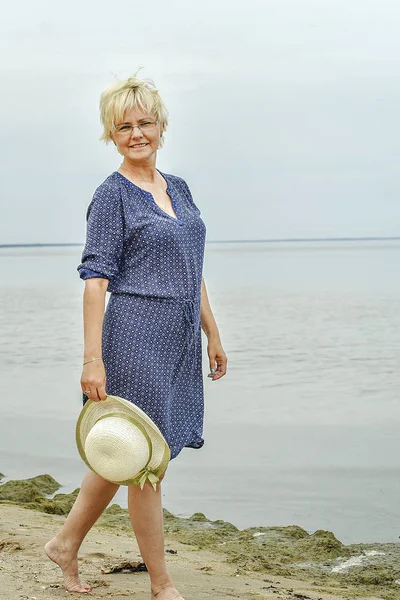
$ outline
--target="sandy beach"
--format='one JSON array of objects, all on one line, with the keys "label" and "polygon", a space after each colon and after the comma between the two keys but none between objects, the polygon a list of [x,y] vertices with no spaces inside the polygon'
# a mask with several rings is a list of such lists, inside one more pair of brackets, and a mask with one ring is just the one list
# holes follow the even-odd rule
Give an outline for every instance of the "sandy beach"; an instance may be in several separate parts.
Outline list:
[{"label": "sandy beach", "polygon": [[[61,526],[63,517],[28,511],[18,507],[2,505],[0,509],[1,515],[0,538],[0,587],[2,600],[14,600],[18,598],[45,600],[52,598],[64,598],[67,594],[61,586],[60,570],[46,558],[43,552],[43,545]],[[307,584],[281,578],[267,577],[257,574],[249,574],[237,576],[235,567],[227,564],[220,555],[166,539],[166,548],[175,550],[178,554],[169,554],[168,559],[171,573],[186,600],[201,600],[206,597],[220,600],[268,598],[300,598],[299,594],[313,598],[344,598],[339,595],[323,595],[317,590],[310,593]],[[149,598],[149,582],[147,572],[103,574],[101,568],[105,565],[119,563],[124,560],[137,561],[139,557],[137,545],[132,535],[126,532],[110,531],[98,525],[90,533],[82,548],[80,566],[82,574],[93,587],[90,596],[97,598],[111,598],[118,600],[130,597],[141,599]]]},{"label": "sandy beach", "polygon": [[[312,536],[297,526],[261,528],[241,531],[225,521],[210,521],[199,512],[187,519],[177,518],[165,509],[166,552],[171,573],[186,600],[212,598],[216,600],[281,598],[303,600],[340,600],[357,598],[390,600],[400,598],[400,588],[396,580],[399,561],[399,545],[344,546],[329,532],[315,532]],[[45,475],[30,480],[8,481],[0,486],[0,580],[1,600],[29,599],[38,600],[66,597],[67,593],[62,586],[59,568],[49,561],[43,551],[44,544],[59,530],[77,492],[52,495],[60,486],[52,477]],[[114,504],[110,506],[86,538],[80,553],[80,569],[83,578],[93,586],[91,597],[121,599],[129,597],[149,598],[149,575],[141,569],[135,572],[109,572],[123,563],[140,563],[141,559],[135,539],[131,531],[127,511]],[[345,561],[354,563],[352,570],[342,567]]]}]

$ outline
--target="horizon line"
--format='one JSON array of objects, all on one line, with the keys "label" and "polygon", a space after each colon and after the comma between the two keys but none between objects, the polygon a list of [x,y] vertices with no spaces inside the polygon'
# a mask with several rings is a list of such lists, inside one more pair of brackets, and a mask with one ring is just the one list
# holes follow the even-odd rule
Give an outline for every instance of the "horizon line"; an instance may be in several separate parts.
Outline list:
[{"label": "horizon line", "polygon": [[[299,243],[310,242],[314,243],[319,242],[335,242],[358,241],[400,241],[400,236],[364,236],[362,237],[339,237],[317,238],[278,238],[256,239],[212,240],[206,240],[207,244],[213,243],[218,244],[225,244],[234,243],[238,244],[243,243]],[[0,248],[34,247],[74,247],[79,246],[83,247],[85,243],[41,243],[20,243],[0,244]]]}]

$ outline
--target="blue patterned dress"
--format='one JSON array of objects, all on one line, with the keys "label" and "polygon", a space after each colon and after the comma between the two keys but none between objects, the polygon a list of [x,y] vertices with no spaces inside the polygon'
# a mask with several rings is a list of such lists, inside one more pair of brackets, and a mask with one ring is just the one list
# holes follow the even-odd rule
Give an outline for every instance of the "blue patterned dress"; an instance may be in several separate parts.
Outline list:
[{"label": "blue patterned dress", "polygon": [[87,235],[81,264],[77,267],[81,278],[102,277],[109,280],[108,289],[111,293],[104,316],[102,337],[103,357],[106,373],[106,390],[108,394],[120,396],[134,403],[147,413],[159,427],[166,439],[174,459],[184,447],[201,448],[204,442],[202,437],[204,408],[201,337],[200,300],[206,228],[185,181],[178,177],[161,173],[167,183],[167,189],[177,218],[170,216],[157,205],[150,193],[135,185],[118,172],[113,172],[96,190],[87,212]]}]

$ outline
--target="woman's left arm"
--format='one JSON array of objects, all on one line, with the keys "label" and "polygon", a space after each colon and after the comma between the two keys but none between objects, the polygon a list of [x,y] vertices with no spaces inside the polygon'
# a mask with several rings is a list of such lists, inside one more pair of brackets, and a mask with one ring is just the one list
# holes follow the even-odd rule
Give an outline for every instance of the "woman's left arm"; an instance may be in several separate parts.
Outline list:
[{"label": "woman's left arm", "polygon": [[210,371],[212,372],[207,375],[214,381],[219,379],[226,374],[227,366],[227,358],[222,346],[218,329],[208,298],[205,282],[203,277],[201,288],[201,326],[208,339],[208,343],[207,350],[209,359]]}]

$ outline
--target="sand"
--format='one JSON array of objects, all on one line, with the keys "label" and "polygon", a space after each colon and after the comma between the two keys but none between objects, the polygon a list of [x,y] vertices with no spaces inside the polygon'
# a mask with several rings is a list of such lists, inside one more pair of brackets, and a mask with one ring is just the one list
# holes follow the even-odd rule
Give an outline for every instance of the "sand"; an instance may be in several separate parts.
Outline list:
[{"label": "sand", "polygon": [[[171,540],[166,537],[166,549],[176,550],[177,554],[166,553],[171,574],[186,600],[202,600],[206,598],[217,600],[231,600],[238,597],[244,600],[271,599],[305,599],[337,600],[349,597],[345,591],[334,593],[308,582],[257,573],[249,573],[238,575],[236,566],[228,564],[222,555]],[[47,514],[13,505],[2,504],[0,508],[0,600],[30,599],[43,600],[72,596],[62,588],[59,568],[48,560],[43,551],[43,546],[61,526],[65,517]],[[130,573],[103,574],[101,568],[106,565],[118,563],[124,560],[141,560],[133,534],[123,531],[114,531],[102,525],[95,525],[87,537],[82,547],[79,561],[82,575],[93,587],[90,597],[120,600],[128,598],[149,599],[149,578],[146,572]],[[369,595],[363,597],[372,599],[380,597]]]},{"label": "sand", "polygon": [[[211,521],[201,513],[196,513],[189,518],[176,517],[164,509],[164,526],[166,537],[166,554],[170,572],[185,600],[201,600],[208,597],[217,600],[244,599],[341,600],[354,598],[384,600],[400,600],[400,544],[343,545],[330,531],[317,531],[311,534],[298,526],[239,529],[226,521]],[[66,494],[56,494],[61,485],[48,474],[25,480],[8,481],[0,485],[0,600],[65,598],[71,595],[63,589],[60,569],[46,557],[43,547],[61,528],[79,490]],[[142,570],[138,572],[110,572],[110,566],[141,560],[127,511],[114,503],[105,512],[84,541],[79,558],[81,575],[93,588],[90,597],[120,599],[125,598],[150,599],[148,573]]]}]

